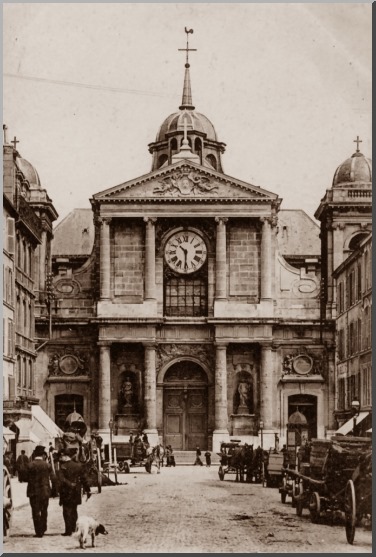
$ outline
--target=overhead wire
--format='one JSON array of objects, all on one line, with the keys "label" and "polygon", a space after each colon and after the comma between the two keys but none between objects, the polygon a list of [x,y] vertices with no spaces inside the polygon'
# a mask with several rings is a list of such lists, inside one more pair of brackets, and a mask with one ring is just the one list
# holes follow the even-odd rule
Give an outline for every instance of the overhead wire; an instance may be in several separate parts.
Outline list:
[{"label": "overhead wire", "polygon": [[45,78],[34,76],[29,76],[21,74],[5,73],[3,75],[6,77],[33,81],[40,82],[49,83],[57,85],[70,86],[91,89],[100,90],[118,93],[126,93],[149,96],[156,97],[169,97],[166,94],[143,90],[123,88],[103,86],[104,85],[96,85],[70,81],[62,80],[57,80]]}]

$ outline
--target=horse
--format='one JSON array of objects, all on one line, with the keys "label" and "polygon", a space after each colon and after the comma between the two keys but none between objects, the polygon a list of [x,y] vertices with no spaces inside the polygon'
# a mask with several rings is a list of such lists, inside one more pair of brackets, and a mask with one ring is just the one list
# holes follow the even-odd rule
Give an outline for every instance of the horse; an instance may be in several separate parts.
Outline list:
[{"label": "horse", "polygon": [[161,463],[163,460],[164,450],[162,445],[159,444],[154,447],[148,449],[148,454],[147,459],[145,464],[145,468],[148,473],[151,473],[152,466],[153,462],[157,468],[157,474],[161,473],[160,472]]},{"label": "horse", "polygon": [[229,465],[236,470],[236,476],[235,480],[237,483],[240,479],[240,482],[244,482],[244,474],[246,469],[248,478],[248,469],[252,468],[253,454],[253,445],[249,445],[245,444],[244,446],[240,446],[235,448],[230,458]]}]

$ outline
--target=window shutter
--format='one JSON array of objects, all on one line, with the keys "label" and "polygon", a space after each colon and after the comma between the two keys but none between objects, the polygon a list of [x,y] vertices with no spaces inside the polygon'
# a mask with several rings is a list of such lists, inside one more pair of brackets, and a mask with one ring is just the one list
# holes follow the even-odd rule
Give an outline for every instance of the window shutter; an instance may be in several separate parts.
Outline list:
[{"label": "window shutter", "polygon": [[15,221],[14,219],[9,217],[8,219],[7,217],[7,243],[8,241],[7,247],[8,253],[13,254],[15,253]]},{"label": "window shutter", "polygon": [[9,399],[14,399],[16,394],[15,382],[15,378],[13,377],[8,377],[9,396]]}]

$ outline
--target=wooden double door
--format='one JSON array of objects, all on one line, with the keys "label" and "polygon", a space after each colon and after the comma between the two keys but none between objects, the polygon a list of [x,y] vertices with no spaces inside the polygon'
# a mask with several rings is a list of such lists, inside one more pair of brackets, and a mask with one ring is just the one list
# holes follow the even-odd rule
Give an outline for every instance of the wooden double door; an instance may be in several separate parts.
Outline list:
[{"label": "wooden double door", "polygon": [[190,386],[186,387],[174,386],[166,386],[164,389],[164,436],[166,445],[171,445],[174,450],[195,450],[198,445],[201,450],[206,450],[208,441],[207,422],[207,414],[208,410],[207,397],[207,386]]}]

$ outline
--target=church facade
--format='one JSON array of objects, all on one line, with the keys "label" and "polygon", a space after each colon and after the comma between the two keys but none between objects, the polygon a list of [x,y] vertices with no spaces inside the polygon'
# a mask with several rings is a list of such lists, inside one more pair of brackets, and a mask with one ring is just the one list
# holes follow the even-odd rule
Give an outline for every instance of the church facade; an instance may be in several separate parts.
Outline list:
[{"label": "church facade", "polygon": [[48,336],[48,322],[52,323],[51,339],[38,354],[38,384],[42,407],[62,427],[66,416],[75,408],[83,416],[90,429],[99,430],[106,440],[111,428],[122,439],[127,440],[130,431],[145,430],[150,440],[170,444],[176,450],[208,449],[217,451],[221,442],[234,438],[267,448],[286,442],[288,418],[298,409],[306,418],[309,437],[323,437],[335,429],[335,321],[322,287],[319,227],[302,211],[281,210],[281,200],[276,194],[224,174],[222,160],[226,145],[218,140],[213,124],[193,107],[188,63],[186,64],[181,107],[163,121],[155,141],[149,145],[153,165],[149,173],[92,196],[92,209],[74,210],[56,227],[53,248],[53,271],[54,309],[37,319],[38,337]]}]

